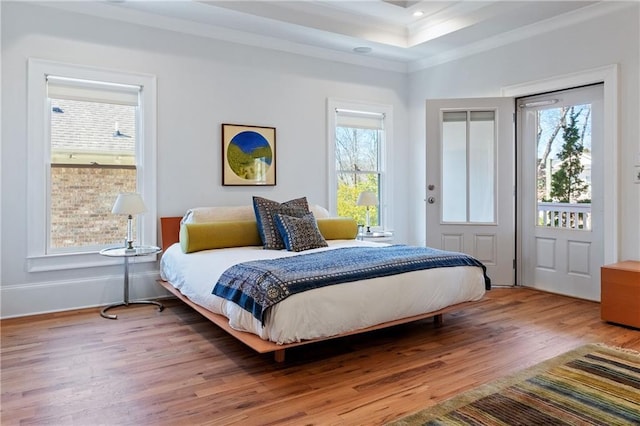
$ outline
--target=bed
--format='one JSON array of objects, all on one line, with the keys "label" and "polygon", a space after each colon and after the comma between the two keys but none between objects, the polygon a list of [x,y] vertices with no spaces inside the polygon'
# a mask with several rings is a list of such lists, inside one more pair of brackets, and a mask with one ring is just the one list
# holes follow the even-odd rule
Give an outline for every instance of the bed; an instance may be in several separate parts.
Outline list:
[{"label": "bed", "polygon": [[[331,256],[346,259],[349,253],[359,260],[364,252],[373,254],[389,244],[355,240],[356,224],[348,219],[329,217],[328,212],[317,205],[309,208],[325,244],[301,251],[266,250],[255,232],[261,235],[260,222],[251,206],[228,208],[223,207],[190,209],[183,217],[161,217],[163,255],[161,259],[161,285],[170,292],[227,332],[259,353],[273,352],[276,362],[284,361],[286,348],[383,328],[431,317],[438,326],[444,313],[461,309],[480,300],[491,285],[482,265],[464,265],[414,270],[377,277],[370,277],[319,287],[292,294],[261,310],[259,315],[242,305],[241,298],[225,298],[219,289],[224,290],[224,280],[230,272],[248,265],[300,264],[307,259],[323,259]],[[388,252],[401,246],[386,247]]]}]

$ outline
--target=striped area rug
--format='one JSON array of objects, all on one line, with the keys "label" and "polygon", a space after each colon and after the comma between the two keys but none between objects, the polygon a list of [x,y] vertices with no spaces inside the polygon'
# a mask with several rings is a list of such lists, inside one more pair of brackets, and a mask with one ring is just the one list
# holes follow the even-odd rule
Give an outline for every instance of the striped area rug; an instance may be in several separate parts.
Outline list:
[{"label": "striped area rug", "polygon": [[506,378],[459,395],[440,404],[391,423],[395,426],[406,425],[566,425],[640,425],[640,354],[627,350],[614,348],[599,344],[592,344],[574,350]]}]

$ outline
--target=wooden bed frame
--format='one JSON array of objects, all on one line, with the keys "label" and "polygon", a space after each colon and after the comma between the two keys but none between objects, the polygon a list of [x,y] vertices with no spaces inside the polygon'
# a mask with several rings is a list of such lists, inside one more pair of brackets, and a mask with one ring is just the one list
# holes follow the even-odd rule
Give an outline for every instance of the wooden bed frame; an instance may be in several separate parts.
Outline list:
[{"label": "wooden bed frame", "polygon": [[[227,318],[222,315],[214,313],[195,303],[185,296],[168,282],[159,279],[158,283],[178,298],[237,339],[259,353],[274,353],[275,362],[283,362],[285,358],[285,349],[316,342],[363,333],[432,317],[436,326],[441,326],[443,319],[443,314],[462,309],[477,302],[471,301],[449,306],[439,310],[383,323],[373,326],[348,332],[333,336],[285,344],[278,344],[265,340],[254,334],[233,329],[229,326]],[[181,217],[161,217],[161,235],[163,252],[173,244],[179,241],[179,233]]]}]

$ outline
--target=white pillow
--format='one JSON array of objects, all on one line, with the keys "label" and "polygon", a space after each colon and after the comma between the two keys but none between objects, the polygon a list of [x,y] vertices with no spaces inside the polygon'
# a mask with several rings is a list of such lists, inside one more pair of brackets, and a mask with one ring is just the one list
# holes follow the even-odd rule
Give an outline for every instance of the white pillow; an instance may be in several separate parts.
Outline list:
[{"label": "white pillow", "polygon": [[248,205],[246,206],[242,206],[200,207],[189,209],[184,216],[181,223],[201,223],[223,221],[238,221],[255,220],[255,214],[252,206]]},{"label": "white pillow", "polygon": [[329,211],[323,207],[319,205],[311,205],[310,204],[309,209],[314,215],[315,219],[322,218],[327,218],[331,217]]},{"label": "white pillow", "polygon": [[[202,207],[192,208],[188,210],[183,217],[181,223],[200,223],[224,221],[238,221],[255,220],[255,213],[252,205],[244,206],[224,206]],[[328,210],[321,206],[317,205],[310,205],[309,210],[314,214],[315,218],[326,218],[330,217]]]}]

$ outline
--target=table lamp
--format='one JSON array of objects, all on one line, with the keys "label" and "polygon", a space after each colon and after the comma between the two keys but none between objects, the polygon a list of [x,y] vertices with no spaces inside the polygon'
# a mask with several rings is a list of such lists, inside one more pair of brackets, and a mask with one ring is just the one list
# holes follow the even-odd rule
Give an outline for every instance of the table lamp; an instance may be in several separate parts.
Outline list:
[{"label": "table lamp", "polygon": [[133,215],[144,213],[146,208],[140,194],[136,193],[119,193],[112,209],[112,214],[128,215],[127,228],[127,237],[126,241],[127,245],[126,248],[130,250],[134,249],[133,245],[132,224]]},{"label": "table lamp", "polygon": [[370,224],[370,206],[374,206],[378,204],[377,196],[374,192],[370,191],[362,191],[359,196],[356,204],[359,206],[366,206],[366,233],[371,235]]}]

